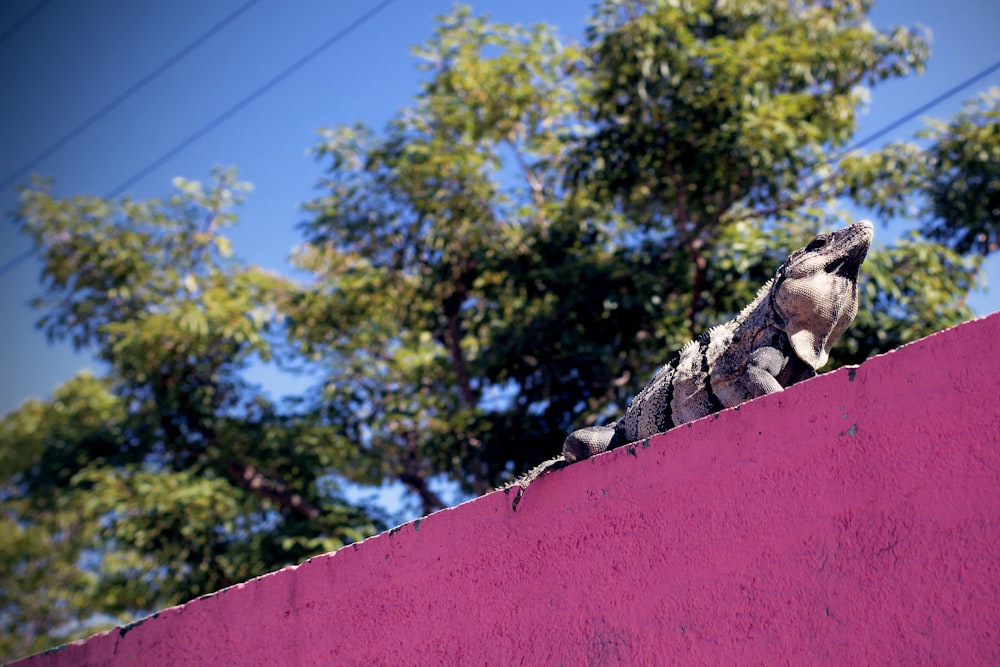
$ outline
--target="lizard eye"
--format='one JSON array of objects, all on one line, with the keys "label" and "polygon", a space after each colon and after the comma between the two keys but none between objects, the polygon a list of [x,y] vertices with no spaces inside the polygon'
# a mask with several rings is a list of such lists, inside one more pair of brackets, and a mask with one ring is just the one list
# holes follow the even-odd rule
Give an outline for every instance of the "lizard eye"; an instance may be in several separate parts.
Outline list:
[{"label": "lizard eye", "polygon": [[807,245],[805,249],[807,252],[812,251],[818,250],[826,245],[828,239],[824,236],[817,237]]}]

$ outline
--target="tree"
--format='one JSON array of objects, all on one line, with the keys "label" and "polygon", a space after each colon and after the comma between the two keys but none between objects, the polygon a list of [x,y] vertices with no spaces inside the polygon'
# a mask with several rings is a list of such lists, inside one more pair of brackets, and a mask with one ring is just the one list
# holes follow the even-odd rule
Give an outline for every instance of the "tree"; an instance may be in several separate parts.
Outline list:
[{"label": "tree", "polygon": [[342,467],[350,457],[344,439],[279,410],[238,375],[252,358],[269,358],[275,296],[287,281],[236,261],[221,229],[232,222],[242,187],[229,172],[217,172],[210,188],[177,178],[177,192],[167,200],[107,202],[93,197],[53,198],[43,184],[23,191],[18,217],[43,253],[45,298],[35,303],[44,313],[39,323],[49,336],[92,349],[108,368],[104,378],[80,375],[59,388],[48,402],[30,401],[0,422],[3,515],[5,592],[0,614],[9,654],[42,648],[58,630],[93,631],[92,622],[127,621],[139,614],[183,601],[363,538],[386,526],[380,514],[346,502],[328,471]]},{"label": "tree", "polygon": [[921,212],[924,234],[929,238],[949,245],[961,253],[976,252],[986,255],[1000,250],[1000,90],[993,89],[977,98],[968,102],[962,112],[948,123],[933,122],[922,136],[932,142],[928,162],[920,162],[927,167],[922,188],[929,202]]},{"label": "tree", "polygon": [[[870,3],[847,0],[822,3],[605,0],[597,5],[584,44],[566,43],[551,27],[498,25],[461,7],[439,21],[434,37],[416,50],[427,78],[413,103],[381,132],[360,125],[327,129],[315,153],[326,166],[319,197],[306,205],[305,243],[294,259],[312,278],[299,283],[239,263],[220,229],[233,221],[241,189],[231,173],[218,172],[211,187],[178,179],[176,193],[165,201],[57,199],[38,183],[24,190],[17,218],[45,260],[40,327],[97,353],[109,369],[103,377],[75,377],[45,401],[29,402],[0,422],[4,546],[2,575],[15,582],[0,607],[0,622],[29,639],[7,652],[30,650],[99,613],[123,619],[236,582],[371,534],[392,519],[377,507],[347,502],[339,484],[403,484],[428,512],[445,505],[441,489],[480,494],[557,452],[567,430],[613,418],[677,345],[746,304],[787,253],[819,229],[844,223],[843,204],[853,202],[884,220],[910,214],[919,230],[891,246],[875,248],[865,265],[862,310],[832,363],[853,363],[971,316],[965,302],[982,254],[996,250],[996,105],[985,101],[918,138],[869,153],[848,150],[865,86],[920,70],[928,52],[923,38],[904,27],[878,32],[866,21]],[[289,404],[274,405],[240,377],[247,364],[276,354],[321,371],[321,386]]]},{"label": "tree", "polygon": [[[441,21],[437,34],[417,52],[430,75],[413,108],[405,111],[381,135],[363,126],[333,128],[316,150],[328,166],[323,195],[308,205],[314,217],[304,225],[307,245],[298,262],[318,278],[286,310],[293,342],[317,360],[329,360],[327,390],[315,408],[355,432],[370,460],[364,481],[399,479],[424,498],[426,511],[442,504],[428,489],[434,479],[454,480],[468,493],[479,493],[554,452],[566,431],[617,414],[669,351],[746,304],[787,252],[824,227],[841,222],[834,202],[852,194],[873,208],[920,187],[909,174],[924,153],[908,153],[903,174],[883,169],[883,153],[836,155],[851,140],[865,86],[921,69],[928,50],[922,37],[902,27],[879,33],[867,22],[868,2],[790,3],[767,0],[748,3],[606,1],[598,5],[584,45],[562,44],[549,28],[495,25],[462,9]],[[963,299],[975,276],[976,262],[919,238],[872,254],[865,291],[877,307],[860,318],[834,363],[854,362],[970,316]]]}]

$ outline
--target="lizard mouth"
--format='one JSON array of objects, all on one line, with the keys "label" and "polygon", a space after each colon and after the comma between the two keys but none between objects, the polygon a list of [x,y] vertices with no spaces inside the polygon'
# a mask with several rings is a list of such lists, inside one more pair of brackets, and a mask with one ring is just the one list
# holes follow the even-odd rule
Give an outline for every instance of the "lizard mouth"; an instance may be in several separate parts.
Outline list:
[{"label": "lizard mouth", "polygon": [[[853,225],[847,229],[848,235],[838,240],[838,244],[842,243],[851,247],[844,253],[837,256],[824,266],[825,272],[853,280],[857,279],[862,264],[868,252],[872,230],[871,223],[864,221]],[[859,235],[864,235],[864,240],[858,238]]]},{"label": "lizard mouth", "polygon": [[867,252],[867,246],[862,246],[849,254],[837,257],[824,266],[825,272],[846,278],[853,279],[859,275],[860,269]]}]

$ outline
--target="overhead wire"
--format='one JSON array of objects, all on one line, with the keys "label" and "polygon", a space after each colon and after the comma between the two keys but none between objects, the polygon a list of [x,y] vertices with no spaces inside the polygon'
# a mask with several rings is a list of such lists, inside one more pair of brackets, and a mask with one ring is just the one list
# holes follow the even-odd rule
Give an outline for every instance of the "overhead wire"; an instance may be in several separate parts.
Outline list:
[{"label": "overhead wire", "polygon": [[33,253],[35,249],[29,249],[9,260],[2,265],[0,265],[0,277],[2,277],[22,262],[28,259]]},{"label": "overhead wire", "polygon": [[144,177],[253,102],[305,65],[350,34],[387,7],[397,0],[384,0],[360,17],[297,60],[194,132],[131,176],[114,189],[108,197],[118,196]]},{"label": "overhead wire", "polygon": [[1000,69],[1000,59],[998,61],[966,79],[922,105],[904,115],[875,132],[852,144],[845,152],[849,152],[858,149],[895,130],[925,113],[935,106],[975,83]]},{"label": "overhead wire", "polygon": [[102,119],[136,93],[162,75],[193,51],[210,39],[261,0],[248,0],[242,4],[174,54],[165,61],[135,82],[79,124],[60,137],[6,177],[0,183],[0,190],[4,190],[66,144]]},{"label": "overhead wire", "polygon": [[26,12],[8,28],[2,33],[0,33],[0,46],[4,43],[26,23],[48,5],[53,0],[42,0]]},{"label": "overhead wire", "polygon": [[[384,0],[373,8],[290,65],[177,144],[134,174],[104,197],[115,197],[228,119],[240,111],[296,71],[365,23],[397,0]],[[861,148],[912,120],[971,85],[1000,69],[999,60],[944,92],[885,126],[851,145],[844,153]],[[33,251],[29,250],[0,265],[0,278],[30,256]]]},{"label": "overhead wire", "polygon": [[[107,194],[105,198],[116,197],[142,178],[250,104],[303,66],[346,37],[391,4],[397,0],[384,0],[326,40],[217,116],[163,154],[145,166]],[[99,112],[53,144],[3,183],[0,189],[6,188],[18,177],[60,147],[74,136],[91,125],[102,115],[116,106],[139,87],[155,77],[152,73],[107,105]],[[187,53],[234,18],[235,12],[215,26],[169,61],[171,65],[183,54]],[[0,265],[0,278],[34,254],[30,249]],[[260,0],[250,0],[236,11],[241,13]],[[162,66],[153,72],[158,76],[166,67]]]}]

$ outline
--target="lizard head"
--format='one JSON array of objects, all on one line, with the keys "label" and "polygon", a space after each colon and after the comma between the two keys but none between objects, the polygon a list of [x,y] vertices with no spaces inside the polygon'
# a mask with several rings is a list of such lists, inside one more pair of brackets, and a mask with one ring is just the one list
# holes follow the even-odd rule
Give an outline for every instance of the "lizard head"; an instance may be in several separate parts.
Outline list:
[{"label": "lizard head", "polygon": [[858,276],[872,240],[874,229],[872,223],[863,220],[845,228],[815,237],[808,245],[793,252],[778,270],[771,292],[772,305],[784,324],[784,328],[795,354],[816,371],[827,362],[830,349],[851,323],[858,311]]}]

